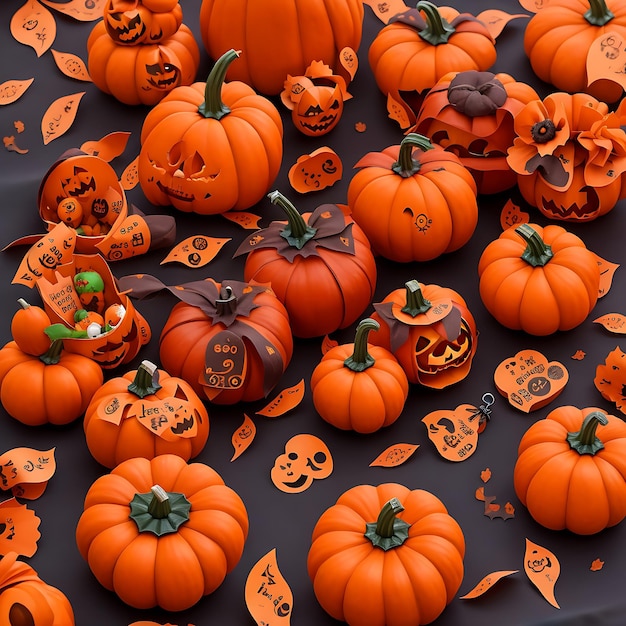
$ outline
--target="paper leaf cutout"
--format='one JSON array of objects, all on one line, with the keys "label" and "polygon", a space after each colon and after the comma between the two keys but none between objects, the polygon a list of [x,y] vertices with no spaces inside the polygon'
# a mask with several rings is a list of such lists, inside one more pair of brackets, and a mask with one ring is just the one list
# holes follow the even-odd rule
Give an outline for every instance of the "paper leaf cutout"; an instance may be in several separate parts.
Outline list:
[{"label": "paper leaf cutout", "polygon": [[42,3],[79,21],[93,21],[102,18],[105,4],[107,0],[71,0],[65,3],[59,3],[58,0],[41,0]]},{"label": "paper leaf cutout", "polygon": [[601,325],[607,330],[615,334],[626,334],[626,316],[618,313],[608,313],[592,321]]},{"label": "paper leaf cutout", "polygon": [[519,570],[504,570],[493,572],[487,575],[468,593],[460,597],[460,599],[472,599],[480,596],[493,587],[497,582],[503,578],[519,572]]},{"label": "paper leaf cutout", "polygon": [[560,608],[556,600],[554,593],[554,589],[560,573],[560,563],[554,554],[547,549],[533,542],[526,538],[526,546],[524,558],[524,569],[529,579],[537,588],[548,602],[556,608]]},{"label": "paper leaf cutout", "polygon": [[370,6],[374,14],[383,24],[387,24],[394,15],[405,12],[408,8],[402,0],[388,0],[384,2],[380,2],[380,0],[363,0],[363,3]]},{"label": "paper leaf cutout", "polygon": [[495,9],[488,9],[476,15],[477,19],[484,23],[492,37],[495,39],[499,36],[507,24],[512,20],[518,18],[526,18],[531,17],[525,14],[510,14],[504,11]]},{"label": "paper leaf cutout", "polygon": [[212,261],[226,243],[232,240],[229,238],[214,238],[203,235],[192,235],[175,246],[161,262],[161,265],[172,262],[178,262],[189,267],[201,267]]},{"label": "paper leaf cutout", "polygon": [[277,457],[270,473],[272,481],[277,488],[286,493],[301,493],[310,487],[314,480],[326,479],[333,471],[333,460],[330,451],[324,442],[316,436],[309,434],[294,435],[286,444],[284,453]]},{"label": "paper leaf cutout", "polygon": [[25,505],[19,503],[14,497],[0,503],[0,555],[4,556],[9,552],[15,552],[21,556],[32,557],[37,549],[37,543],[41,535],[38,529],[40,525],[40,518],[36,516],[34,512]]},{"label": "paper leaf cutout", "polygon": [[597,366],[594,381],[595,386],[605,399],[615,403],[617,409],[624,414],[626,414],[626,354],[618,347],[617,347],[606,356],[605,363]]},{"label": "paper leaf cutout", "polygon": [[572,359],[577,360],[582,360],[585,358],[586,354],[584,351],[579,349],[571,356]]},{"label": "paper leaf cutout", "polygon": [[138,167],[139,155],[127,165],[119,179],[121,187],[126,191],[128,191],[136,187],[138,183]]},{"label": "paper leaf cutout", "polygon": [[590,567],[590,570],[596,572],[594,571],[599,571],[603,568],[604,564],[604,561],[603,561],[598,558],[595,558]]},{"label": "paper leaf cutout", "polygon": [[10,450],[0,455],[0,489],[9,490],[25,485],[34,484],[45,484],[52,476],[56,469],[56,463],[54,455],[55,448],[45,451],[41,451],[26,447],[18,447]]},{"label": "paper leaf cutout", "polygon": [[390,94],[387,95],[387,105],[388,117],[392,120],[398,123],[401,129],[409,128],[413,122],[407,111],[407,108]]},{"label": "paper leaf cutout", "polygon": [[67,76],[74,79],[86,82],[92,82],[85,63],[81,58],[74,54],[61,52],[51,49],[51,52],[57,66],[62,73]]},{"label": "paper leaf cutout", "polygon": [[300,404],[304,396],[305,388],[305,383],[303,378],[297,384],[280,392],[270,403],[256,413],[266,417],[278,417],[288,412]]},{"label": "paper leaf cutout", "polygon": [[485,470],[481,471],[480,477],[481,479],[484,483],[488,482],[491,478],[492,474],[490,468],[485,468]]},{"label": "paper leaf cutout", "polygon": [[88,154],[98,157],[103,160],[109,162],[123,153],[126,148],[131,133],[124,131],[119,131],[110,133],[98,140],[84,142],[79,149]]},{"label": "paper leaf cutout", "polygon": [[526,10],[532,13],[536,13],[547,6],[549,4],[549,0],[519,0],[519,4]]},{"label": "paper leaf cutout", "polygon": [[32,47],[35,51],[38,57],[45,53],[52,45],[56,36],[56,23],[54,17],[50,11],[36,0],[29,0],[12,15],[10,26],[11,32],[16,41],[22,44]]},{"label": "paper leaf cutout", "polygon": [[4,147],[8,150],[6,151],[15,152],[19,154],[26,154],[30,150],[20,148],[16,145],[14,136],[3,136],[3,141]]},{"label": "paper leaf cutout", "polygon": [[375,466],[386,467],[395,467],[400,465],[407,461],[419,447],[419,444],[400,443],[392,445],[387,448],[375,459],[368,465],[371,467]]},{"label": "paper leaf cutout", "polygon": [[245,229],[256,230],[259,228],[259,222],[262,217],[249,212],[241,211],[239,212],[227,212],[222,214],[223,217],[237,224]]},{"label": "paper leaf cutout", "polygon": [[599,298],[601,298],[608,293],[611,287],[614,274],[616,270],[620,267],[619,264],[615,264],[607,261],[594,253],[600,269],[600,275]]},{"label": "paper leaf cutout", "polygon": [[0,105],[5,105],[10,104],[18,100],[23,95],[33,82],[34,78],[23,80],[8,80],[0,84]]},{"label": "paper leaf cutout", "polygon": [[231,440],[234,449],[234,453],[230,460],[231,462],[237,458],[250,446],[256,435],[256,426],[253,421],[248,415],[244,414],[244,420],[242,424],[233,434]]},{"label": "paper leaf cutout", "polygon": [[623,35],[607,29],[592,42],[587,53],[586,65],[587,79],[587,84],[590,85],[599,80],[611,81],[626,89],[626,75],[623,70],[626,63],[626,52]]},{"label": "paper leaf cutout", "polygon": [[358,58],[357,54],[353,48],[346,46],[340,51],[339,56],[339,62],[342,68],[346,71],[349,76],[350,80],[353,80],[356,74],[358,67]]},{"label": "paper leaf cutout", "polygon": [[276,549],[274,548],[261,558],[257,562],[250,571],[246,580],[245,589],[245,599],[248,610],[258,626],[289,626],[293,605],[293,597],[291,589],[279,569],[276,558]]},{"label": "paper leaf cutout", "polygon": [[45,112],[42,119],[41,128],[44,145],[47,144],[61,136],[70,128],[73,123],[78,110],[79,103],[86,92],[77,93],[62,97],[54,101]]},{"label": "paper leaf cutout", "polygon": [[333,185],[343,177],[343,165],[339,156],[330,147],[321,147],[310,153],[298,157],[296,163],[292,165],[288,173],[289,181],[294,190],[302,194],[319,191]]},{"label": "paper leaf cutout", "polygon": [[326,354],[330,349],[339,345],[337,340],[332,339],[326,334],[322,341],[321,348],[322,355]]},{"label": "paper leaf cutout", "polygon": [[503,208],[500,215],[500,220],[501,228],[504,230],[530,221],[530,217],[528,213],[523,211],[509,199]]}]

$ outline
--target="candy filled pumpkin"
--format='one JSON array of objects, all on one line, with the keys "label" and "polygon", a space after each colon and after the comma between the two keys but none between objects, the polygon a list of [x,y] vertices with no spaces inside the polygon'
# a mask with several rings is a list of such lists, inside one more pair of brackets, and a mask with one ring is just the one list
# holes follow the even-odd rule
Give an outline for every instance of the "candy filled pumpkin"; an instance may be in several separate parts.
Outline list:
[{"label": "candy filled pumpkin", "polygon": [[523,331],[531,335],[544,336],[560,331],[567,331],[581,324],[593,309],[599,296],[600,272],[596,257],[578,236],[553,223],[544,227],[534,224],[522,224],[508,229],[486,247],[479,260],[478,268],[480,296],[485,306],[497,321],[507,328]]},{"label": "candy filled pumpkin", "polygon": [[0,561],[0,623],[6,626],[74,626],[75,622],[73,609],[67,596],[59,589],[43,581],[35,570],[28,564],[17,559],[17,553],[9,551],[3,555]]},{"label": "candy filled pumpkin", "polygon": [[111,472],[100,477],[91,485],[85,497],[84,508],[76,527],[76,540],[79,552],[101,585],[117,594],[121,600],[132,607],[144,609],[158,606],[167,611],[180,611],[195,605],[202,597],[214,592],[238,563],[242,555],[248,532],[248,517],[245,505],[238,494],[226,485],[217,472],[207,465],[196,463],[189,464],[177,455],[163,454],[152,459],[132,458],[116,466]]},{"label": "candy filled pumpkin", "polygon": [[278,109],[270,100],[256,93],[249,85],[235,80],[224,83],[227,70],[240,53],[231,49],[216,61],[206,82],[178,88],[150,111],[144,121],[141,132],[141,147],[138,164],[139,183],[148,200],[154,204],[170,206],[184,212],[193,212],[205,215],[249,208],[262,198],[278,174],[282,162],[283,148],[283,125]]},{"label": "candy filled pumpkin", "polygon": [[465,538],[462,529],[436,496],[423,489],[410,489],[398,483],[384,483],[379,485],[358,485],[346,491],[321,515],[314,528],[307,560],[307,568],[317,600],[331,617],[354,626],[397,626],[429,624],[439,617],[458,591],[464,575]]},{"label": "candy filled pumpkin", "polygon": [[357,172],[350,181],[348,189],[348,205],[353,219],[363,230],[375,252],[383,257],[397,262],[424,261],[432,260],[445,253],[456,251],[468,242],[474,232],[478,222],[477,188],[473,176],[456,155],[419,134],[410,133],[397,145],[387,147],[381,152],[368,153],[356,163]]},{"label": "candy filled pumpkin", "polygon": [[544,527],[554,530],[567,529],[576,534],[589,535],[620,523],[626,516],[626,425],[623,420],[592,407],[581,409],[574,406],[561,406],[550,412],[545,418],[534,423],[521,438],[514,470],[514,485],[517,496],[533,518]]},{"label": "candy filled pumpkin", "polygon": [[379,329],[379,323],[369,317],[358,323],[354,343],[337,345],[325,353],[321,361],[313,370],[310,383],[315,408],[324,420],[340,429],[366,433],[372,433],[395,422],[402,412],[408,395],[409,386],[406,374],[394,356],[386,348],[368,345],[369,333]]},{"label": "candy filled pumpkin", "polygon": [[178,0],[172,0],[168,2],[152,3],[148,0],[108,0],[104,6],[103,20],[108,34],[116,43],[124,45],[136,45],[157,43],[172,36],[180,27],[182,23],[182,8]]},{"label": "candy filled pumpkin", "polygon": [[232,48],[243,51],[242,62],[232,67],[231,79],[247,83],[264,95],[278,95],[283,88],[283,84],[288,75],[302,75],[311,62],[320,60],[338,73],[340,56],[345,47],[357,51],[361,41],[364,10],[361,0],[266,0],[261,3],[244,0],[202,0],[200,7],[200,31],[203,43],[210,57],[216,59]]},{"label": "candy filled pumpkin", "polygon": [[476,182],[479,194],[493,194],[512,188],[517,183],[517,177],[506,161],[506,152],[515,139],[514,118],[526,103],[540,98],[530,85],[516,80],[508,74],[468,70],[461,72],[451,72],[443,76],[426,94],[415,123],[409,131],[430,137],[431,141],[456,154],[472,174]]},{"label": "candy filled pumpkin", "polygon": [[83,424],[87,445],[93,457],[101,464],[111,469],[128,458],[139,456],[150,459],[160,454],[176,454],[187,461],[199,454],[205,446],[209,433],[209,418],[207,410],[202,401],[188,383],[169,374],[148,361],[143,361],[138,368],[108,380],[94,394],[86,410]]},{"label": "candy filled pumpkin", "polygon": [[244,280],[271,284],[272,289],[288,311],[292,332],[297,337],[317,337],[348,326],[357,320],[371,300],[375,289],[377,270],[368,239],[359,226],[335,204],[322,204],[312,212],[300,214],[294,205],[280,192],[274,191],[267,196],[286,213],[287,221],[273,221],[268,228],[259,230],[242,242],[235,255],[247,254],[244,266]]},{"label": "candy filled pumpkin", "polygon": [[374,304],[374,312],[371,317],[380,324],[380,330],[371,337],[371,342],[387,349],[396,357],[407,375],[409,382],[440,390],[464,379],[469,373],[477,347],[478,333],[474,319],[461,295],[452,289],[432,284],[424,284],[412,279],[406,283],[404,289],[393,290],[381,302]]}]

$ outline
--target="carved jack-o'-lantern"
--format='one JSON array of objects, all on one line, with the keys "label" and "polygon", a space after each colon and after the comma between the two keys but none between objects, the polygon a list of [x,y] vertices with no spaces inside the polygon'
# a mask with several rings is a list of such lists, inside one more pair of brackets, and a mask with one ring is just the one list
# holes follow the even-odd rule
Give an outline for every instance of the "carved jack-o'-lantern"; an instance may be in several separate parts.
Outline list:
[{"label": "carved jack-o'-lantern", "polygon": [[435,285],[424,285],[414,280],[405,283],[405,289],[394,290],[380,303],[374,305],[375,312],[371,317],[380,323],[380,329],[371,339],[371,343],[385,347],[395,355],[405,371],[410,382],[433,388],[440,389],[460,381],[468,375],[477,346],[478,333],[474,319],[461,296],[452,289]]},{"label": "carved jack-o'-lantern", "polygon": [[152,10],[141,0],[109,0],[105,6],[103,16],[107,33],[117,43],[123,45],[138,45],[148,43],[157,43],[172,36],[182,24],[182,8],[177,1],[170,9],[157,12]]}]

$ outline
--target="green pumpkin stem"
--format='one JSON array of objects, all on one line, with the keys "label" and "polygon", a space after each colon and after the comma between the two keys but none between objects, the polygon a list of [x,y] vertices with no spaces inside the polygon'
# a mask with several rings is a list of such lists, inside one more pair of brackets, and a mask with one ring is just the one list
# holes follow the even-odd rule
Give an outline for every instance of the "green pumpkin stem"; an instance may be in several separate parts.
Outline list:
[{"label": "green pumpkin stem", "polygon": [[157,366],[148,360],[144,360],[138,367],[134,378],[127,388],[129,392],[134,394],[141,398],[155,393],[162,387],[158,382]]},{"label": "green pumpkin stem", "polygon": [[427,137],[416,133],[408,133],[400,143],[398,159],[391,167],[393,172],[405,178],[411,177],[421,169],[421,165],[419,161],[413,158],[413,149],[416,147],[424,151],[433,149],[433,145]]},{"label": "green pumpkin stem", "polygon": [[402,312],[414,317],[427,311],[432,307],[432,303],[423,296],[419,282],[416,280],[412,280],[405,283],[406,291],[406,304],[401,310]]},{"label": "green pumpkin stem", "polygon": [[180,526],[189,519],[191,504],[182,493],[168,492],[158,485],[153,485],[149,493],[135,494],[129,505],[131,511],[129,516],[136,524],[140,532],[150,532],[159,536],[177,531]]},{"label": "green pumpkin stem", "polygon": [[380,512],[376,522],[366,524],[366,531],[363,535],[371,541],[373,545],[386,551],[390,549],[395,548],[403,544],[408,537],[408,530],[411,525],[395,516],[405,509],[397,498],[392,498],[383,507]]},{"label": "green pumpkin stem", "polygon": [[60,360],[63,348],[63,343],[62,339],[56,339],[52,341],[50,346],[46,352],[38,357],[41,361],[47,365],[52,365],[57,364]]},{"label": "green pumpkin stem", "polygon": [[581,428],[578,432],[569,432],[567,435],[567,440],[573,450],[577,451],[580,454],[595,454],[604,447],[603,442],[595,435],[598,424],[605,425],[609,422],[605,414],[599,411],[593,411],[587,415],[583,421]]},{"label": "green pumpkin stem", "polygon": [[234,294],[232,288],[229,286],[224,286],[220,288],[220,298],[215,300],[216,313],[217,313],[216,317],[221,317],[225,315],[231,315],[236,311],[238,303],[237,298]]},{"label": "green pumpkin stem", "polygon": [[365,318],[358,324],[355,335],[352,355],[344,360],[344,365],[353,371],[357,372],[361,372],[375,364],[375,360],[368,352],[368,338],[370,331],[379,329],[381,327],[377,321],[371,318]]},{"label": "green pumpkin stem", "polygon": [[198,112],[206,118],[212,118],[218,120],[230,113],[230,108],[225,105],[222,100],[221,94],[226,74],[231,62],[240,55],[240,51],[230,49],[221,56],[215,63],[206,81],[204,102],[198,108]]},{"label": "green pumpkin stem", "polygon": [[290,246],[300,249],[311,239],[316,235],[316,229],[308,225],[292,203],[282,194],[276,190],[271,192],[267,196],[271,202],[284,210],[287,215],[287,225],[280,233],[282,237],[286,239]]},{"label": "green pumpkin stem", "polygon": [[426,0],[419,1],[416,7],[418,11],[424,11],[426,18],[426,27],[418,32],[419,36],[427,42],[433,45],[445,44],[455,31],[454,27],[444,18],[440,14],[436,5]]},{"label": "green pumpkin stem", "polygon": [[552,258],[553,254],[551,247],[543,241],[537,232],[529,224],[522,224],[514,230],[526,241],[527,246],[521,258],[534,267],[546,265]]},{"label": "green pumpkin stem", "polygon": [[614,14],[607,7],[605,0],[589,0],[590,9],[584,13],[584,18],[591,24],[595,26],[602,26],[606,24],[614,18]]}]

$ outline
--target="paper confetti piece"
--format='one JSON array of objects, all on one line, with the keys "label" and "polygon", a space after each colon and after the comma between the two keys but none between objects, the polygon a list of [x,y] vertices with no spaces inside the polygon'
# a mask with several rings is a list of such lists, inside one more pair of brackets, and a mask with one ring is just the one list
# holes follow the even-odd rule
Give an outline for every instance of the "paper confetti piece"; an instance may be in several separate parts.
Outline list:
[{"label": "paper confetti piece", "polygon": [[244,414],[244,420],[242,424],[232,435],[231,440],[234,449],[234,453],[230,460],[231,462],[240,456],[252,443],[256,435],[256,426],[251,418],[246,414]]},{"label": "paper confetti piece", "polygon": [[585,358],[586,354],[584,351],[579,349],[571,356],[572,359],[577,360],[582,360]]},{"label": "paper confetti piece", "polygon": [[284,578],[278,566],[276,556],[276,549],[274,548],[261,558],[257,562],[250,571],[247,577],[244,591],[246,604],[248,610],[258,626],[289,626],[293,605],[293,594],[287,582]]},{"label": "paper confetti piece", "polygon": [[472,599],[480,596],[493,587],[501,579],[519,572],[519,570],[504,570],[493,572],[487,575],[468,593],[460,597],[460,599]]},{"label": "paper confetti piece", "polygon": [[278,417],[288,412],[300,404],[304,396],[305,388],[305,383],[303,378],[297,384],[282,391],[269,403],[263,408],[256,413],[266,417]]},{"label": "paper confetti piece", "polygon": [[249,212],[242,211],[240,212],[227,212],[222,214],[222,216],[230,221],[235,223],[244,228],[244,229],[255,230],[259,228],[259,224],[261,217]]},{"label": "paper confetti piece", "polygon": [[17,120],[13,122],[14,127],[18,133],[22,133],[25,129],[25,126],[23,122],[19,120]]},{"label": "paper confetti piece", "polygon": [[97,157],[107,162],[109,162],[123,153],[126,147],[131,134],[130,132],[122,131],[117,131],[108,134],[98,140],[84,142],[79,149],[86,153]]},{"label": "paper confetti piece", "polygon": [[37,549],[37,543],[41,535],[38,529],[40,525],[40,518],[36,516],[34,512],[25,505],[19,503],[14,497],[0,503],[0,555],[4,556],[10,551],[26,557],[32,557]]},{"label": "paper confetti piece", "polygon": [[15,40],[24,45],[32,47],[35,51],[38,57],[45,53],[52,45],[56,36],[56,23],[54,17],[50,11],[36,0],[29,0],[24,4],[11,16],[10,29]]},{"label": "paper confetti piece", "polygon": [[496,9],[489,9],[481,12],[476,15],[477,19],[484,23],[493,38],[496,39],[501,33],[509,22],[514,19],[521,18],[528,18],[532,16],[524,14],[510,14],[504,11]]},{"label": "paper confetti piece", "polygon": [[485,470],[481,471],[480,476],[481,480],[485,483],[489,481],[491,478],[492,474],[490,468],[486,468]]},{"label": "paper confetti piece", "polygon": [[176,262],[183,264],[189,267],[201,267],[211,262],[227,242],[232,240],[229,238],[214,238],[201,235],[192,235],[175,246],[160,263],[162,265],[167,263]]},{"label": "paper confetti piece", "polygon": [[556,608],[560,608],[556,600],[554,593],[554,589],[560,573],[560,563],[554,554],[547,549],[533,542],[526,538],[526,546],[524,558],[524,569],[529,579],[537,588],[548,602]]},{"label": "paper confetti piece", "polygon": [[11,152],[15,152],[19,154],[24,154],[28,153],[28,149],[24,149],[20,148],[16,145],[14,136],[3,136],[3,142],[4,146],[7,150]]},{"label": "paper confetti piece", "polygon": [[602,569],[604,565],[604,561],[603,561],[598,558],[597,558],[591,563],[590,570],[593,571],[599,571]]},{"label": "paper confetti piece", "polygon": [[79,57],[71,53],[65,53],[50,49],[57,66],[62,73],[67,76],[74,79],[86,82],[91,82],[91,79],[84,61]]},{"label": "paper confetti piece", "polygon": [[311,434],[300,434],[294,436],[286,443],[284,453],[277,457],[270,473],[272,481],[277,488],[286,493],[301,493],[310,487],[314,480],[326,479],[333,471],[333,460],[329,449],[321,439]]},{"label": "paper confetti piece", "polygon": [[414,453],[419,448],[419,444],[399,443],[391,445],[387,448],[374,459],[369,465],[371,467],[377,466],[382,467],[395,467],[400,465],[407,461]]},{"label": "paper confetti piece", "polygon": [[354,125],[355,130],[360,133],[362,133],[366,131],[367,127],[366,123],[362,122],[356,122]]},{"label": "paper confetti piece", "polygon": [[33,82],[34,78],[23,80],[8,80],[0,84],[0,105],[8,105],[18,100],[23,95]]},{"label": "paper confetti piece", "polygon": [[79,103],[86,92],[77,93],[62,97],[54,101],[45,112],[42,119],[41,128],[44,144],[47,144],[61,136],[68,131],[73,123],[78,110]]}]

